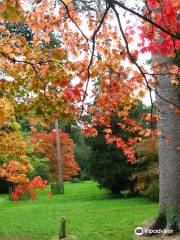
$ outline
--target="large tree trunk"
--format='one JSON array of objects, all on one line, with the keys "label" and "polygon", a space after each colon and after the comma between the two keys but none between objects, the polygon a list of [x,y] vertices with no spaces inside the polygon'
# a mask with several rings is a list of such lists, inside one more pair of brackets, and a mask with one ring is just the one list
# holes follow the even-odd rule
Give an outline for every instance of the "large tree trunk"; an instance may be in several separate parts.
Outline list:
[{"label": "large tree trunk", "polygon": [[[160,130],[161,134],[158,139],[159,158],[160,178],[160,212],[158,217],[151,227],[152,228],[157,229],[162,228],[171,229],[175,231],[180,232],[180,151],[178,146],[180,146],[180,115],[176,114],[175,109],[169,102],[174,102],[178,107],[179,103],[179,99],[177,87],[173,86],[170,80],[170,74],[161,75],[157,78],[159,85],[157,89],[156,102],[157,100],[157,106],[160,110],[159,115],[160,119],[158,122],[158,129]],[[166,57],[160,56],[161,55],[154,57],[154,61],[161,65],[161,74],[169,72],[170,65],[162,64],[170,60]],[[163,100],[166,99],[167,101]]]}]

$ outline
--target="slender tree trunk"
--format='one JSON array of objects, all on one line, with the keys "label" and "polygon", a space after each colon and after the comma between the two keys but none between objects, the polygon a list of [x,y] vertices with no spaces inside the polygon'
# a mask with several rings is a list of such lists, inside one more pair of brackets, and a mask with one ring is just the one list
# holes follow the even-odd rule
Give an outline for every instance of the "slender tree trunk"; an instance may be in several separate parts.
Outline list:
[{"label": "slender tree trunk", "polygon": [[[160,112],[159,113],[160,120],[158,122],[158,129],[160,130],[161,134],[158,139],[159,158],[160,178],[160,212],[158,217],[154,223],[152,224],[151,228],[158,229],[160,228],[180,232],[180,151],[177,146],[180,146],[180,115],[176,114],[175,109],[172,104],[166,101],[174,102],[178,107],[179,101],[178,91],[177,87],[173,86],[171,82],[171,78],[169,74],[165,74],[167,75],[162,75],[157,78],[159,84],[157,89],[156,102]],[[169,60],[168,58],[160,55],[153,57],[153,60],[162,65],[160,70],[161,74],[169,72],[170,65],[163,64]],[[157,96],[160,95],[161,97]],[[168,101],[163,100],[164,99]]]},{"label": "slender tree trunk", "polygon": [[61,152],[60,137],[60,132],[58,122],[58,118],[55,122],[56,134],[56,143],[57,155],[58,171],[58,183],[62,189],[62,192],[64,192],[63,184],[63,180],[62,165],[62,157]]}]

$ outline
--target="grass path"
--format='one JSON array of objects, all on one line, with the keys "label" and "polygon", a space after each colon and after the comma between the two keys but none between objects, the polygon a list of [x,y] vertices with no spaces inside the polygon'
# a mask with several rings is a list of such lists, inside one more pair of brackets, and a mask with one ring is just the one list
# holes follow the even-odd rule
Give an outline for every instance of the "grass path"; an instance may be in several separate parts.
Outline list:
[{"label": "grass path", "polygon": [[67,219],[68,234],[77,236],[77,240],[134,240],[134,229],[138,226],[142,226],[143,222],[154,217],[158,208],[158,204],[143,198],[123,199],[113,199],[109,198],[105,190],[100,190],[95,182],[90,181],[76,184],[68,183],[65,184],[65,195],[58,195],[48,198],[47,194],[49,190],[47,189],[39,194],[38,200],[34,201],[24,201],[14,202],[6,201],[0,202],[0,240],[49,240],[54,236],[58,234],[59,220],[62,215]]}]

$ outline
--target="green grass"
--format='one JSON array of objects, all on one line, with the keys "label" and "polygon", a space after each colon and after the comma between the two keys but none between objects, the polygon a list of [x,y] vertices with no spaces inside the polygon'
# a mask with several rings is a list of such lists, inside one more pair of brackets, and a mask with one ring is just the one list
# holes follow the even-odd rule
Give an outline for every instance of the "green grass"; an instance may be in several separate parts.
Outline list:
[{"label": "green grass", "polygon": [[[152,219],[156,215],[158,208],[158,204],[143,198],[121,199],[113,199],[108,196],[106,190],[100,190],[95,182],[90,181],[76,184],[68,183],[65,184],[65,195],[58,195],[48,198],[47,194],[49,189],[40,192],[38,200],[32,201],[22,201],[16,202],[4,201],[0,201],[0,240],[45,240],[50,239],[58,234],[59,220],[61,216],[65,216],[67,223],[68,234],[77,236],[77,240],[134,240],[134,229],[138,226],[142,226],[144,221]],[[6,197],[0,195],[0,199]]]}]

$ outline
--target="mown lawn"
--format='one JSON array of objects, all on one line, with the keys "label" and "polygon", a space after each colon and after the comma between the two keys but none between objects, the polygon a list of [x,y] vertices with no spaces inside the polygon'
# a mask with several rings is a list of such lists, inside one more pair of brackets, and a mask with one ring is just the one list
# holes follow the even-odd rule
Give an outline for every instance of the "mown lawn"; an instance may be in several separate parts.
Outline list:
[{"label": "mown lawn", "polygon": [[64,215],[67,221],[68,234],[77,236],[77,240],[135,240],[134,230],[137,226],[141,226],[144,221],[152,219],[156,215],[158,208],[158,204],[143,198],[119,199],[118,198],[114,199],[108,197],[107,192],[98,188],[96,183],[92,181],[74,184],[70,183],[65,183],[65,195],[58,195],[48,198],[47,192],[48,194],[49,188],[39,194],[38,200],[32,201],[27,201],[11,202],[7,200],[1,200],[7,196],[0,194],[0,240],[48,240],[57,235],[59,227],[59,218]]}]

